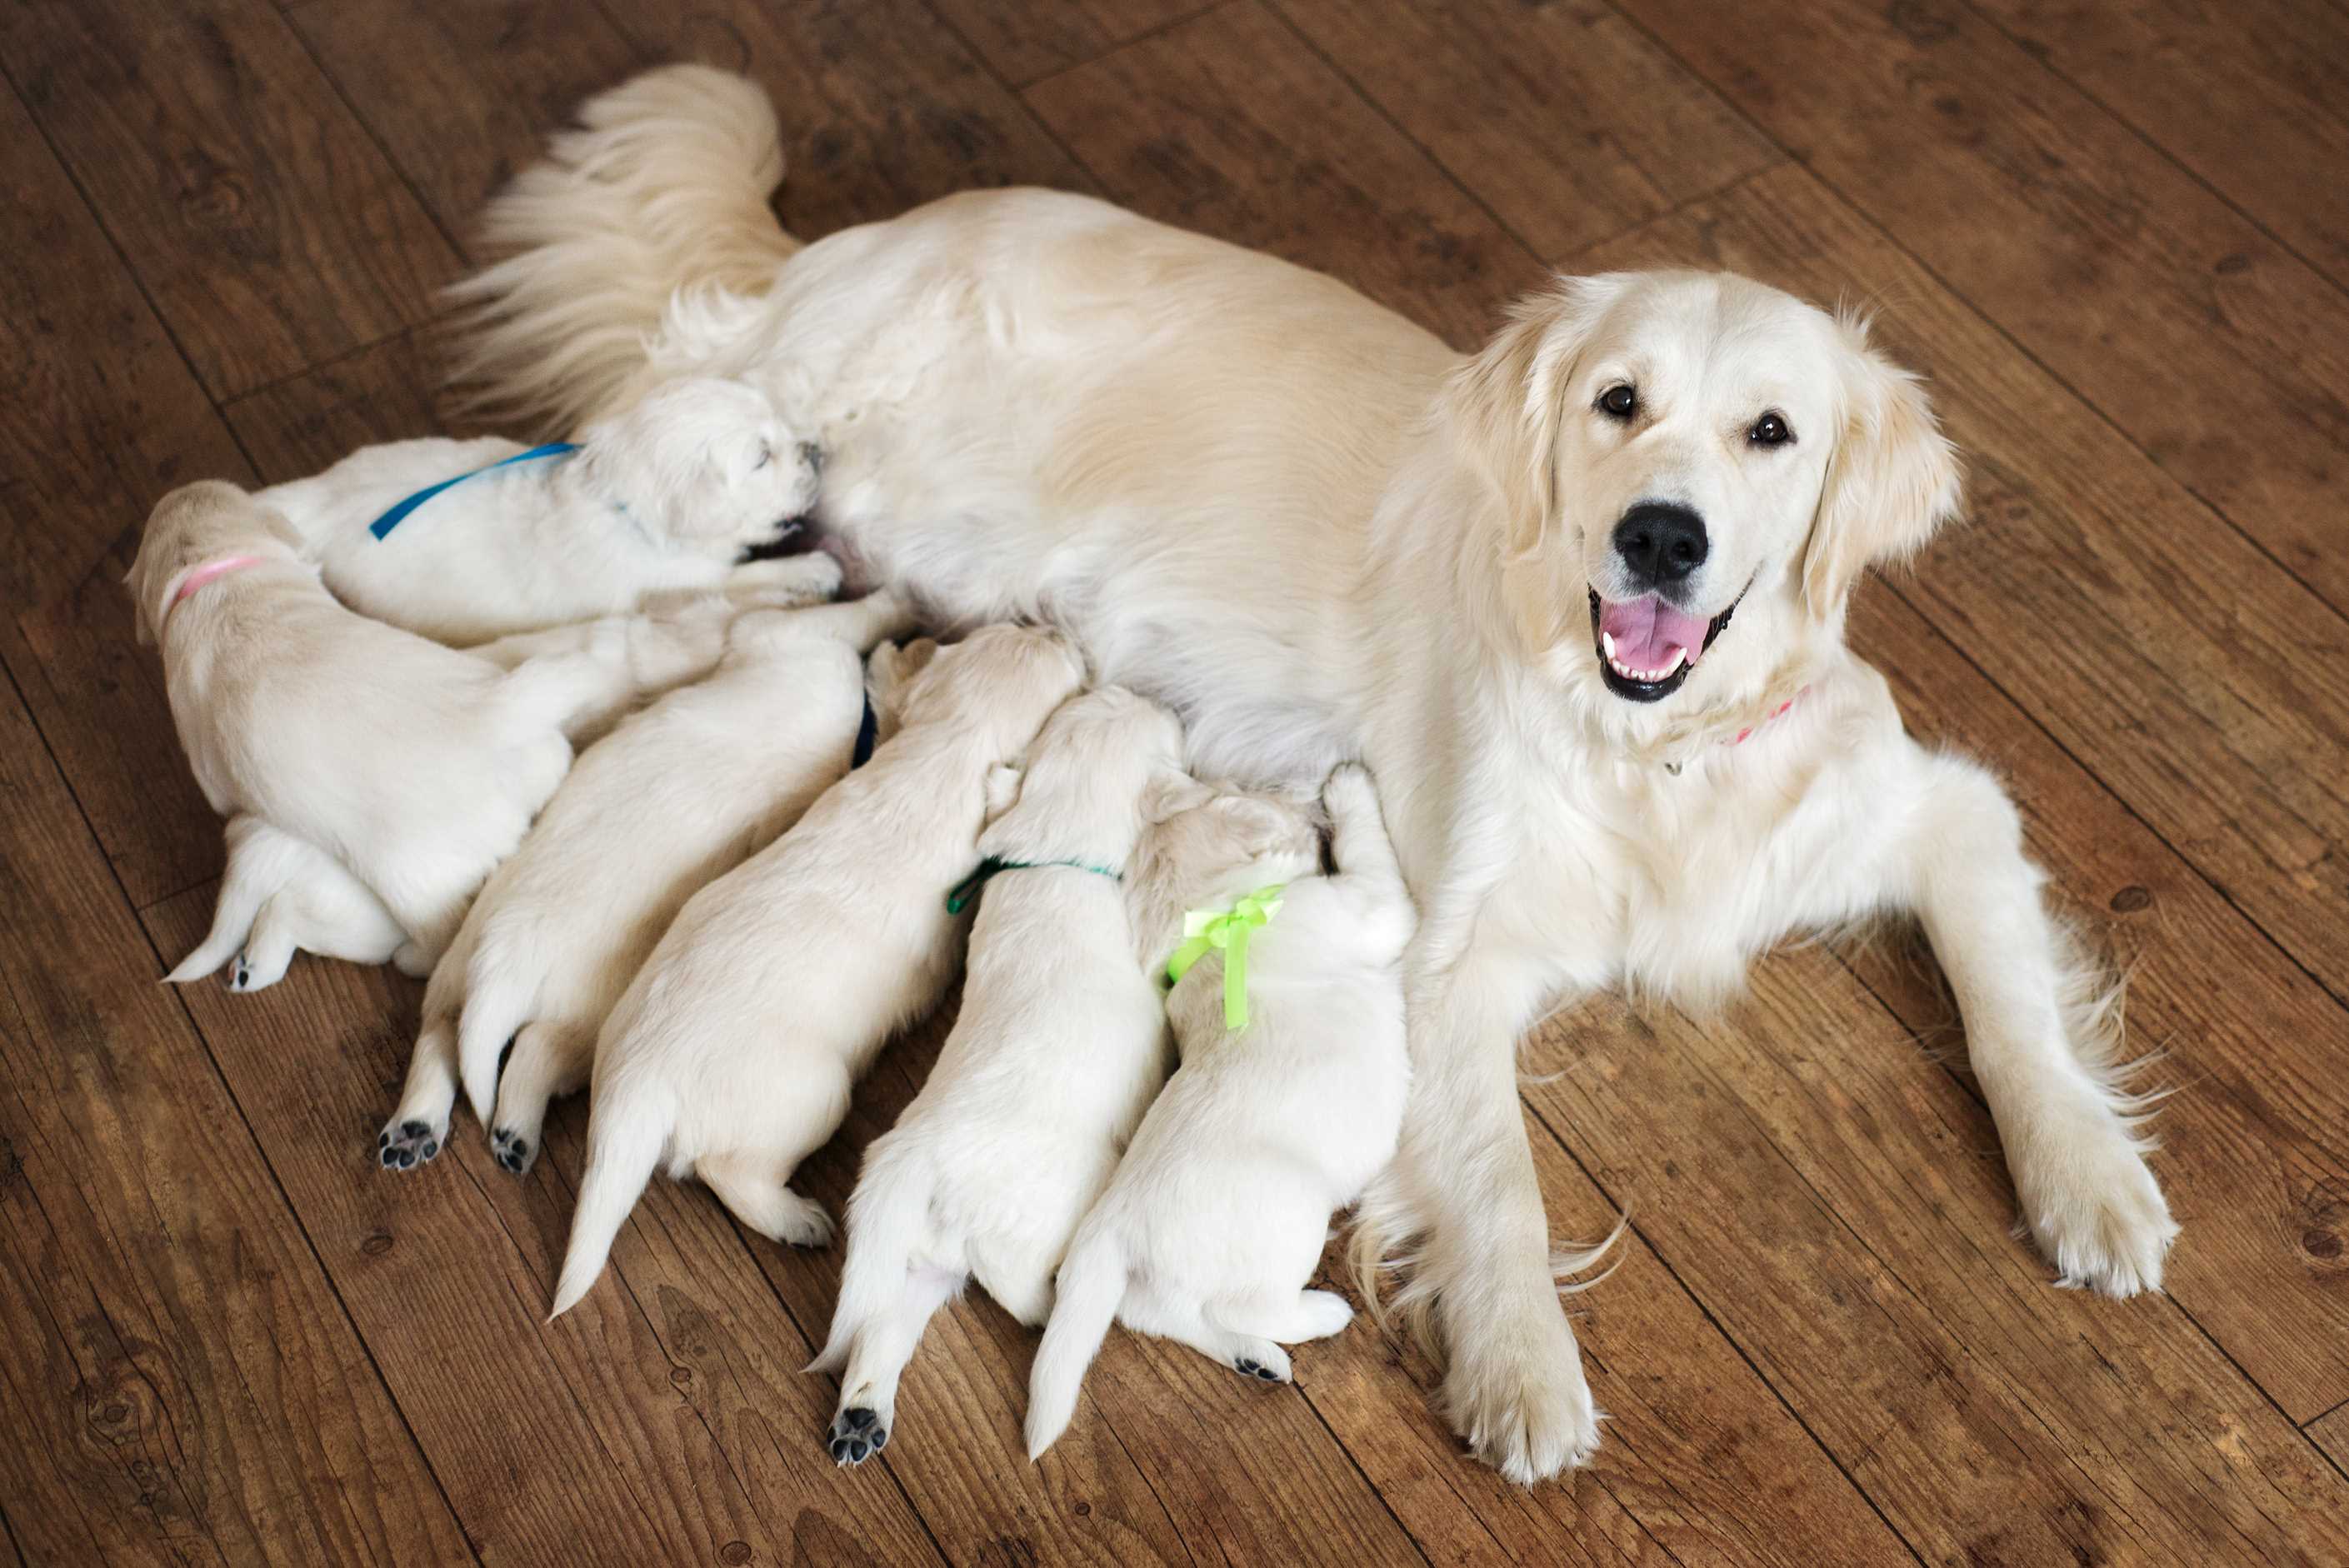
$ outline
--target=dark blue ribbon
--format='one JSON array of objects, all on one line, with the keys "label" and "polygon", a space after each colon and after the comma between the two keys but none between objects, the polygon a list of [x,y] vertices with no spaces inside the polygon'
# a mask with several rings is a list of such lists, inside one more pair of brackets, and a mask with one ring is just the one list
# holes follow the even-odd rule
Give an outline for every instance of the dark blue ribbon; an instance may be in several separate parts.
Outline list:
[{"label": "dark blue ribbon", "polygon": [[551,442],[524,451],[482,468],[436,484],[410,495],[397,503],[370,524],[369,531],[378,540],[382,540],[401,521],[419,508],[442,492],[471,479],[506,466],[547,457],[566,454],[577,449],[576,443]]}]

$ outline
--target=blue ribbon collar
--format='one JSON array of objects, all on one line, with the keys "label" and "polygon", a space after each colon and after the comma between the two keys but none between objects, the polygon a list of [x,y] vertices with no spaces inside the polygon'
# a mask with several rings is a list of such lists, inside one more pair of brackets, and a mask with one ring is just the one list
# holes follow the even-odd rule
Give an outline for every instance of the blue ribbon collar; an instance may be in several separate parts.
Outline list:
[{"label": "blue ribbon collar", "polygon": [[576,443],[552,441],[419,490],[396,503],[369,525],[369,531],[379,542],[416,510],[444,491],[480,476],[511,465],[545,458],[568,454],[578,449]]}]

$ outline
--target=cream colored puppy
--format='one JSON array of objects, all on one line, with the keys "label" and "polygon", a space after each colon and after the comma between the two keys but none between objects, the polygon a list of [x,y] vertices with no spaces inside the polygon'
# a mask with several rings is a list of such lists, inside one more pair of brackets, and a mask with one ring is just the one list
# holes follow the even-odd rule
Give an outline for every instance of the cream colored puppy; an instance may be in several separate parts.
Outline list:
[{"label": "cream colored puppy", "polygon": [[[210,975],[234,956],[229,989],[244,992],[265,988],[282,979],[296,950],[367,965],[382,965],[406,950],[407,935],[377,896],[330,855],[252,814],[233,816],[226,828],[226,866],[210,932],[165,978],[180,985]],[[414,954],[409,953],[409,972],[421,976]]]},{"label": "cream colored puppy", "polygon": [[854,1465],[889,1441],[896,1386],[932,1313],[972,1277],[1022,1324],[1041,1325],[1050,1308],[1052,1275],[1078,1222],[1109,1180],[1120,1152],[1165,1077],[1169,1050],[1161,996],[1134,946],[1121,880],[1153,809],[1195,787],[1181,771],[1181,727],[1170,713],[1114,686],[1071,700],[1047,722],[1023,770],[1016,806],[990,824],[977,846],[988,880],[973,926],[957,1020],[920,1093],[867,1154],[848,1213],[849,1252],[828,1345],[810,1369],[845,1372],[828,1444],[835,1460]]},{"label": "cream colored puppy", "polygon": [[[785,425],[764,393],[737,380],[690,377],[662,385],[632,410],[588,427],[575,449],[525,458],[519,444],[501,439],[415,439],[364,448],[315,477],[264,490],[256,499],[287,515],[330,590],[349,607],[456,646],[628,610],[662,593],[735,584],[795,591],[803,603],[827,598],[838,586],[837,564],[819,554],[741,563],[746,552],[781,542],[814,501],[818,450]],[[400,514],[394,510],[448,480],[451,482]]]},{"label": "cream colored puppy", "polygon": [[1267,884],[1286,884],[1278,915],[1254,933],[1246,962],[1246,1028],[1227,1029],[1223,962],[1211,952],[1190,967],[1167,999],[1183,1063],[1151,1109],[1108,1190],[1080,1225],[1059,1276],[1059,1296],[1033,1365],[1026,1433],[1031,1459],[1050,1448],[1071,1418],[1081,1380],[1114,1317],[1135,1330],[1177,1339],[1250,1377],[1285,1382],[1290,1367],[1279,1342],[1323,1337],[1341,1330],[1352,1314],[1341,1296],[1305,1288],[1323,1252],[1332,1212],[1350,1205],[1395,1153],[1410,1076],[1400,962],[1417,922],[1367,772],[1348,765],[1327,786],[1335,874],[1314,878],[1310,854],[1288,851],[1221,864],[1210,885],[1185,893],[1217,909]]},{"label": "cream colored puppy", "polygon": [[[724,659],[710,678],[669,693],[585,751],[519,851],[492,875],[427,990],[417,1058],[445,1058],[453,1046],[464,1090],[502,1166],[523,1174],[534,1158],[548,1099],[585,1085],[604,1017],[687,899],[772,841],[849,769],[864,707],[862,652],[909,622],[897,602],[877,595],[852,604],[756,612],[733,622]],[[449,1110],[443,1072],[422,1065],[422,1098],[402,1104],[378,1150],[387,1167],[408,1169],[408,1156],[445,1140]]]},{"label": "cream colored puppy", "polygon": [[152,512],[129,576],[144,636],[160,643],[173,724],[197,781],[216,811],[254,815],[329,854],[376,895],[409,938],[402,965],[413,972],[438,959],[487,874],[513,850],[571,764],[564,726],[606,685],[606,674],[583,655],[553,655],[509,672],[345,609],[326,591],[287,521],[231,484],[203,481],[172,491]]},{"label": "cream colored puppy", "polygon": [[656,1168],[698,1176],[743,1222],[772,1239],[813,1245],[832,1233],[824,1211],[784,1184],[800,1161],[831,1136],[846,1111],[852,1084],[888,1037],[934,1006],[955,968],[964,923],[945,911],[945,892],[970,870],[988,810],[990,771],[1022,753],[1050,713],[1081,684],[1082,665],[1065,640],[1045,632],[997,625],[939,653],[905,687],[899,729],[867,764],[834,786],[775,844],[690,899],[612,1012],[597,1042],[588,1158],[553,1313],[571,1307],[596,1279],[618,1229]]}]

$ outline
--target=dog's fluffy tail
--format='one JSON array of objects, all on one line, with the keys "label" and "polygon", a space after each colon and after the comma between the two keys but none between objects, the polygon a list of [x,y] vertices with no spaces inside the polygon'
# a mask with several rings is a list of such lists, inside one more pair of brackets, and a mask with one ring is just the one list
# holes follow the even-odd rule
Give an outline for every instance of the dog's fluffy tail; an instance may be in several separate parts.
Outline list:
[{"label": "dog's fluffy tail", "polygon": [[849,1203],[847,1253],[827,1344],[805,1369],[815,1374],[843,1370],[860,1332],[895,1308],[905,1299],[916,1244],[921,1237],[932,1194],[927,1171],[894,1165],[882,1147],[867,1153],[864,1172]]},{"label": "dog's fluffy tail", "polygon": [[451,376],[472,407],[538,421],[552,433],[567,434],[590,417],[626,405],[622,393],[646,364],[646,342],[679,288],[703,284],[753,296],[766,292],[779,264],[799,249],[766,205],[785,172],[778,121],[764,91],[742,77],[705,66],[679,63],[651,69],[582,105],[577,128],[556,136],[546,157],[520,175],[487,206],[481,232],[484,247],[501,259],[450,288],[460,337]]},{"label": "dog's fluffy tail", "polygon": [[607,1087],[599,1085],[592,1109],[587,1154],[567,1249],[549,1315],[550,1323],[577,1304],[599,1277],[619,1231],[655,1171],[674,1121],[674,1108],[662,1091],[635,1088],[623,1080]]},{"label": "dog's fluffy tail", "polygon": [[1072,1418],[1082,1380],[1115,1318],[1128,1282],[1123,1248],[1113,1229],[1083,1228],[1059,1271],[1053,1308],[1031,1367],[1029,1408],[1025,1422],[1026,1445],[1030,1460],[1040,1458],[1065,1430]]},{"label": "dog's fluffy tail", "polygon": [[212,925],[206,936],[164,977],[168,983],[185,984],[212,975],[232,957],[248,939],[264,904],[295,875],[309,847],[250,818],[240,817],[231,822],[227,834],[228,857]]}]

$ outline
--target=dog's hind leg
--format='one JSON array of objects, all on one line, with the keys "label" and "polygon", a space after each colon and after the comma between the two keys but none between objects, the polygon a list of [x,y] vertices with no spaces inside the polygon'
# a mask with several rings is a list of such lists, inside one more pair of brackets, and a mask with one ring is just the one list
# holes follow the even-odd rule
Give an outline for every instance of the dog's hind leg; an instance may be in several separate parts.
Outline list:
[{"label": "dog's hind leg", "polygon": [[231,970],[230,987],[234,992],[251,992],[264,988],[283,978],[298,946],[296,925],[298,915],[290,894],[280,893],[264,903]]},{"label": "dog's hind leg", "polygon": [[1224,1326],[1216,1310],[1170,1312],[1152,1311],[1146,1305],[1134,1302],[1131,1295],[1120,1316],[1133,1329],[1187,1345],[1210,1359],[1263,1382],[1289,1382],[1292,1367],[1287,1351],[1272,1338]]},{"label": "dog's hind leg", "polygon": [[736,1217],[768,1239],[802,1247],[827,1244],[834,1233],[832,1220],[821,1205],[791,1191],[785,1183],[786,1169],[773,1155],[756,1151],[730,1151],[699,1157],[694,1171]]},{"label": "dog's hind leg", "polygon": [[419,1036],[401,1100],[378,1138],[378,1162],[386,1169],[405,1171],[429,1161],[445,1143],[458,1084],[454,1020],[442,1016],[429,1020]]},{"label": "dog's hind leg", "polygon": [[893,1431],[895,1398],[901,1377],[932,1315],[960,1289],[965,1275],[933,1266],[917,1265],[907,1272],[900,1298],[861,1326],[849,1355],[837,1410],[825,1439],[831,1456],[841,1465],[854,1465],[885,1447]]},{"label": "dog's hind leg", "polygon": [[499,1164],[518,1176],[528,1172],[541,1144],[543,1120],[550,1099],[574,1091],[586,1084],[593,1059],[595,1034],[561,1025],[535,1022],[523,1026],[515,1037],[512,1052],[498,1078],[492,1136],[492,1150]]}]

